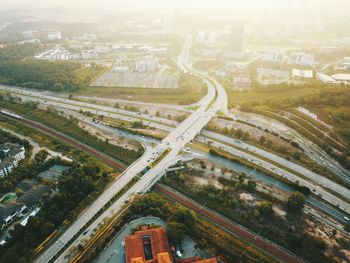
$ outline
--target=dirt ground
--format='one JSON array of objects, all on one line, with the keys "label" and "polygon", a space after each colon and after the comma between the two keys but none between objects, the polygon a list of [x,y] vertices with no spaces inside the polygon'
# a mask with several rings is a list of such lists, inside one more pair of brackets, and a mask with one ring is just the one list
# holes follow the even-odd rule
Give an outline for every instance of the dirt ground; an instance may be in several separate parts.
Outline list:
[{"label": "dirt ground", "polygon": [[137,151],[138,150],[143,146],[138,142],[134,140],[131,140],[125,137],[119,137],[113,134],[97,128],[85,122],[81,121],[80,120],[79,125],[79,126],[90,133],[96,136],[100,139],[103,140],[108,139],[109,143],[128,149]]}]

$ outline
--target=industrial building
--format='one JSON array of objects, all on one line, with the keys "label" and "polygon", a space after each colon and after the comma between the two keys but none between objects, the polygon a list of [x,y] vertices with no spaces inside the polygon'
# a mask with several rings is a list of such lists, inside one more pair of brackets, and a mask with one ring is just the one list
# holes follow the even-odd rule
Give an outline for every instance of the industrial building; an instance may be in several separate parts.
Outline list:
[{"label": "industrial building", "polygon": [[312,67],[314,64],[314,57],[312,54],[308,54],[300,52],[294,52],[290,54],[288,62],[289,65],[294,65],[307,66]]},{"label": "industrial building", "polygon": [[146,56],[146,57],[137,61],[135,65],[135,71],[140,73],[147,72],[154,72],[158,70],[159,66],[158,59],[153,57],[154,56]]},{"label": "industrial building", "polygon": [[282,64],[284,62],[285,56],[285,51],[281,50],[266,50],[263,55],[262,61],[267,62],[279,64]]},{"label": "industrial building", "polygon": [[322,82],[328,84],[338,84],[338,80],[337,82],[335,79],[328,75],[321,73],[317,73],[317,78]]}]

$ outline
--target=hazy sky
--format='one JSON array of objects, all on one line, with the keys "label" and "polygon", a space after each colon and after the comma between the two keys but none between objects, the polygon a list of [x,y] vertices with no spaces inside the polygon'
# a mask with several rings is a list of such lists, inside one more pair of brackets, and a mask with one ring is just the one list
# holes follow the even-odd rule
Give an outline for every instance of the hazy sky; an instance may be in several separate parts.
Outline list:
[{"label": "hazy sky", "polygon": [[96,9],[121,8],[140,10],[151,9],[159,11],[171,11],[177,9],[186,9],[194,11],[223,10],[227,10],[228,8],[261,9],[267,9],[273,6],[283,6],[294,5],[300,3],[305,5],[306,3],[333,2],[338,0],[0,0],[0,8],[16,8],[20,7],[29,8],[44,8],[57,6],[61,6],[74,9],[79,8],[92,8]]}]

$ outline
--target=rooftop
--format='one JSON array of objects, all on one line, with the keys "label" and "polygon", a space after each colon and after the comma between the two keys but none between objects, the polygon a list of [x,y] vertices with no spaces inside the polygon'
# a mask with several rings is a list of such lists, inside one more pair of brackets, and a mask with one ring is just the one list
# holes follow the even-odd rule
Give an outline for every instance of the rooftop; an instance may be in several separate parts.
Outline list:
[{"label": "rooftop", "polygon": [[153,263],[166,263],[171,262],[170,256],[171,252],[165,228],[147,229],[147,227],[140,230],[142,231],[137,231],[134,235],[130,235],[125,237],[125,247],[126,263],[142,263],[146,262]]}]

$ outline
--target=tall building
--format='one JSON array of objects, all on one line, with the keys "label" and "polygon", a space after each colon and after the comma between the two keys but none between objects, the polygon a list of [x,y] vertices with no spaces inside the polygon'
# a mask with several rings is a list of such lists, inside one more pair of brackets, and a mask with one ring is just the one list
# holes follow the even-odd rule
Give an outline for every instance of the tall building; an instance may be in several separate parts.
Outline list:
[{"label": "tall building", "polygon": [[242,52],[243,46],[243,40],[244,30],[244,26],[238,24],[231,27],[230,34],[230,47],[229,49],[235,52]]},{"label": "tall building", "polygon": [[168,34],[172,33],[173,25],[173,20],[172,15],[168,14],[167,15],[163,15],[161,19],[162,29],[162,34]]}]

